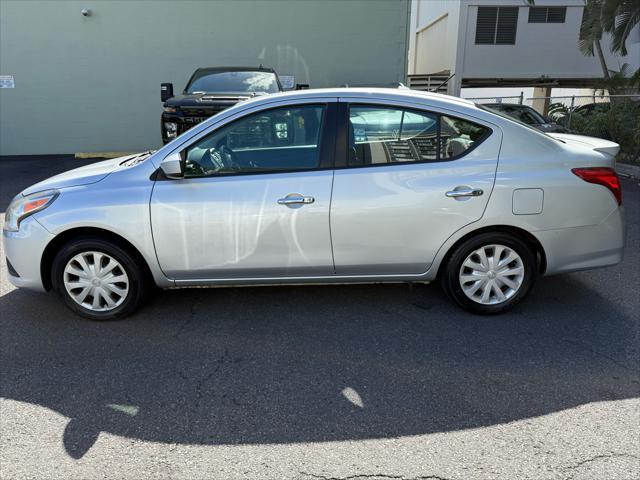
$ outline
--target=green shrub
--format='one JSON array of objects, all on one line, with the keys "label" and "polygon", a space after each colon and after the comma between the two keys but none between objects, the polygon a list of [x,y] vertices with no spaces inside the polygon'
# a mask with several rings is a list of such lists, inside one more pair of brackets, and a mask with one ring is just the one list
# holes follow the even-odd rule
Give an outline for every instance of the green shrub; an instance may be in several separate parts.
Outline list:
[{"label": "green shrub", "polygon": [[570,128],[574,133],[607,139],[620,144],[620,153],[618,159],[626,162],[640,164],[640,103],[627,99],[618,99],[611,103],[609,108],[602,111],[594,111],[588,114],[574,113],[571,116],[570,126],[568,112],[555,117],[562,123]]}]

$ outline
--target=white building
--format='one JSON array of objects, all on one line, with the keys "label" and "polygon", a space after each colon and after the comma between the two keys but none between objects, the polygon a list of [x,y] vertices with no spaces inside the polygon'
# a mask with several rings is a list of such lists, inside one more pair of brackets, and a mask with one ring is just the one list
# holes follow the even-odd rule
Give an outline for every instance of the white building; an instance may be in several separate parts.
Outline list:
[{"label": "white building", "polygon": [[[412,85],[435,85],[453,75],[447,86],[448,93],[459,96],[461,88],[483,87],[538,86],[547,89],[551,87],[592,87],[604,76],[598,58],[585,56],[580,52],[578,44],[585,0],[536,0],[534,6],[523,0],[412,0],[409,57],[409,80]],[[628,55],[624,57],[613,55],[609,48],[609,37],[603,37],[602,44],[608,69],[619,70],[622,64],[628,63],[636,70],[640,65],[640,28],[635,28],[627,42]]]}]

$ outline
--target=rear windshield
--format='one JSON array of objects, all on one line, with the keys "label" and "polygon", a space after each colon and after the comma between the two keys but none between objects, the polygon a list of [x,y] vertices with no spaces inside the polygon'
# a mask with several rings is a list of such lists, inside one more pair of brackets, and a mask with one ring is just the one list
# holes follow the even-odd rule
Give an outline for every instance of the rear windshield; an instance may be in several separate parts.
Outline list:
[{"label": "rear windshield", "polygon": [[272,72],[250,71],[212,72],[203,71],[197,72],[188,85],[186,91],[188,93],[204,92],[229,93],[233,92],[238,93],[250,92],[251,93],[274,93],[279,91],[276,75]]},{"label": "rear windshield", "polygon": [[545,124],[546,120],[537,112],[531,108],[521,106],[501,105],[485,105],[486,109],[499,113],[503,113],[512,117],[522,122],[530,125]]},{"label": "rear windshield", "polygon": [[493,108],[485,106],[481,104],[477,104],[476,106],[483,110],[499,116],[513,122],[523,126],[539,134],[545,135],[545,136],[561,143],[567,143],[560,139],[547,134],[547,133],[517,119],[505,113]]}]

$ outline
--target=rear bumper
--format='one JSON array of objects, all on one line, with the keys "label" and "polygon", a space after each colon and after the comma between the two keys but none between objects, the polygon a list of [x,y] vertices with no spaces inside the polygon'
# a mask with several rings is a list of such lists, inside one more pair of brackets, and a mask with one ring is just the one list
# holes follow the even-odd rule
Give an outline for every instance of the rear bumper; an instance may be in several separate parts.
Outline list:
[{"label": "rear bumper", "polygon": [[614,265],[622,261],[626,234],[626,226],[623,207],[619,207],[597,225],[531,232],[537,237],[545,251],[547,263],[546,274],[548,275],[604,267]]},{"label": "rear bumper", "polygon": [[45,291],[41,276],[41,261],[44,250],[54,236],[38,223],[32,216],[21,222],[19,231],[13,232],[3,231],[3,244],[4,254],[12,267],[8,273],[9,280],[14,286],[39,291]]}]

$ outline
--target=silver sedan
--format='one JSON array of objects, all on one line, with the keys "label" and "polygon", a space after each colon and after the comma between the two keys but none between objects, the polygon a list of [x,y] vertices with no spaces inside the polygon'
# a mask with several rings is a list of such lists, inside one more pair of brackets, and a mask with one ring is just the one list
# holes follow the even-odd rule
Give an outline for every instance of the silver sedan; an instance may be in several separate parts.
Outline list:
[{"label": "silver sedan", "polygon": [[10,282],[19,287],[56,291],[68,308],[92,320],[107,320],[130,315],[156,287],[353,282],[439,282],[449,297],[461,307],[481,315],[503,312],[525,298],[539,276],[614,265],[622,260],[625,228],[620,186],[614,167],[618,144],[599,139],[561,134],[545,134],[457,98],[405,90],[379,89],[326,89],[277,94],[245,101],[211,118],[159,150],[93,164],[51,178],[26,189],[13,200],[6,214],[3,233]]}]

